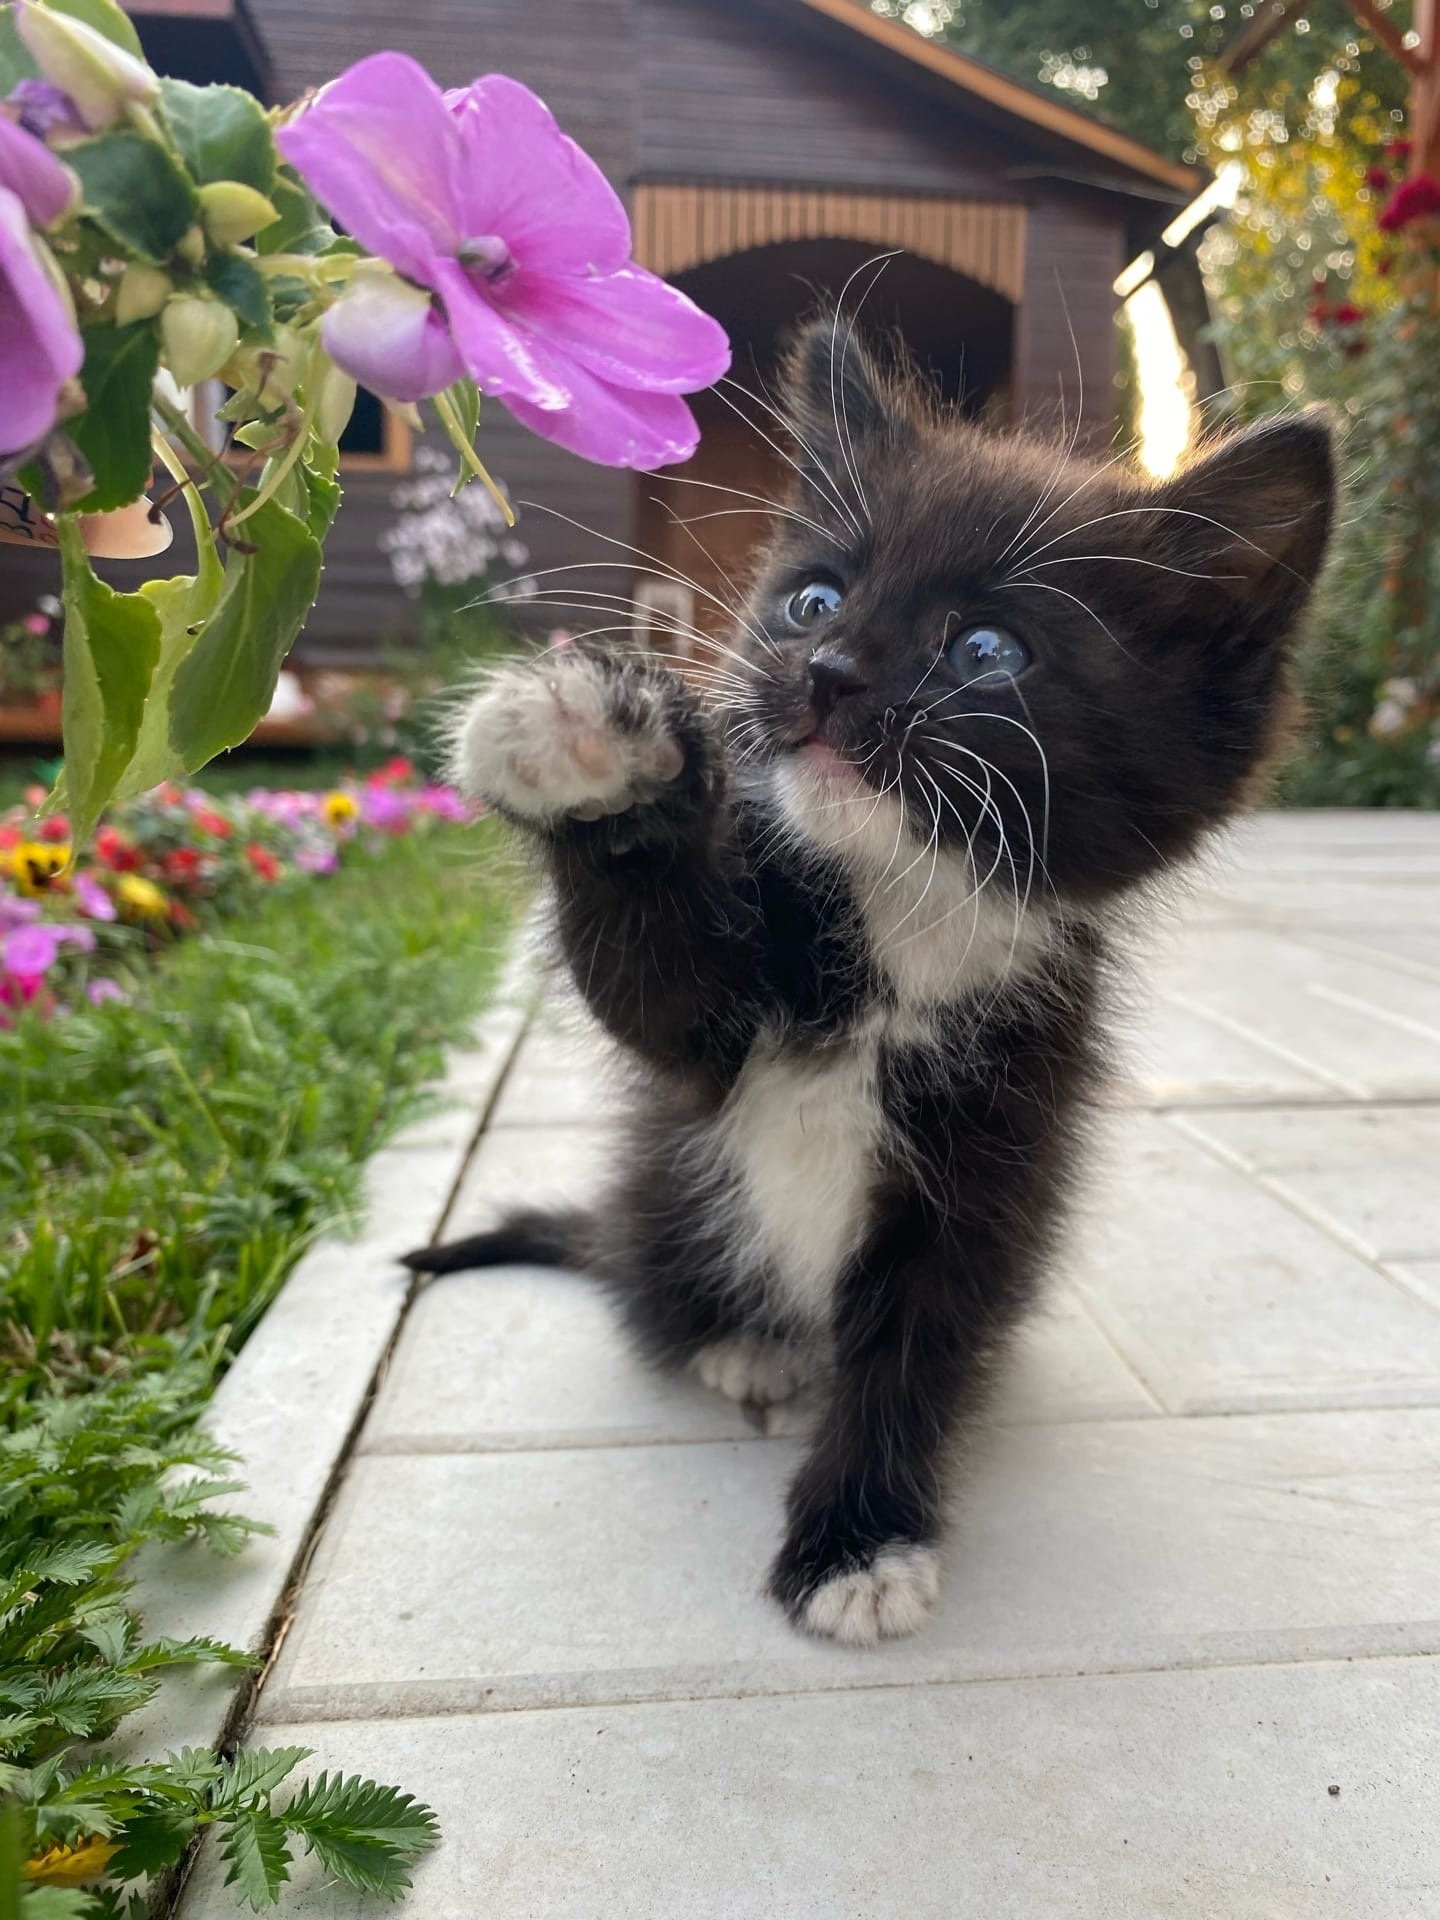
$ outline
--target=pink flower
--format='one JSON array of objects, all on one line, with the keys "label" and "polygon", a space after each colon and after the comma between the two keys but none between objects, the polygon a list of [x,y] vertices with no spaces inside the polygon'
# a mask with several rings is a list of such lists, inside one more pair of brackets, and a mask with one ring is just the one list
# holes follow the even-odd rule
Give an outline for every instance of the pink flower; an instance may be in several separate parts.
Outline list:
[{"label": "pink flower", "polygon": [[[64,389],[79,373],[85,354],[66,296],[45,265],[31,232],[25,202],[13,188],[0,184],[0,456],[22,454],[43,440],[57,421]],[[0,125],[12,125],[0,116]]]},{"label": "pink flower", "polygon": [[117,909],[107,890],[91,875],[82,872],[75,875],[72,883],[75,898],[81,912],[90,919],[108,922],[117,919]]},{"label": "pink flower", "polygon": [[18,198],[28,219],[35,227],[46,228],[61,220],[78,201],[78,182],[75,174],[51,153],[47,147],[0,106],[0,185]]},{"label": "pink flower", "polygon": [[29,634],[35,637],[44,637],[50,632],[50,620],[44,613],[35,612],[24,616],[22,623],[24,630]]},{"label": "pink flower", "polygon": [[99,977],[88,982],[85,990],[87,999],[92,1006],[99,1006],[110,1002],[123,1003],[129,998],[117,981],[107,977]]},{"label": "pink flower", "polygon": [[324,343],[339,366],[366,385],[398,401],[425,398],[467,374],[535,432],[601,464],[644,468],[689,458],[699,434],[681,395],[712,383],[730,363],[724,331],[683,295],[630,261],[630,228],[620,201],[594,162],[562,132],[537,96],[504,75],[486,75],[467,88],[443,95],[415,61],[383,52],[352,66],[276,137],[280,148],[338,220],[370,251],[389,261],[403,278],[363,273],[325,318]]},{"label": "pink flower", "polygon": [[61,928],[45,923],[32,923],[9,932],[0,946],[0,962],[5,973],[13,977],[25,987],[39,982],[54,964],[62,944]]}]

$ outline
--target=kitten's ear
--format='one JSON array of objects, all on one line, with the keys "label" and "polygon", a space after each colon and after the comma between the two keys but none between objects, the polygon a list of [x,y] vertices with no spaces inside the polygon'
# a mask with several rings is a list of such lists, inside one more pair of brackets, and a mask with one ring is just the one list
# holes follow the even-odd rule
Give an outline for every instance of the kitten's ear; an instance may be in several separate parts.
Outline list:
[{"label": "kitten's ear", "polygon": [[1298,612],[1323,563],[1334,509],[1336,482],[1331,428],[1322,413],[1310,412],[1270,421],[1230,437],[1151,496],[1164,515],[1158,524],[1159,543],[1184,561],[1187,572],[1203,575],[1250,614]]},{"label": "kitten's ear", "polygon": [[803,467],[816,466],[843,475],[852,451],[883,437],[893,437],[903,423],[903,413],[894,392],[854,333],[853,324],[833,315],[811,321],[798,334],[785,363],[783,406]]}]

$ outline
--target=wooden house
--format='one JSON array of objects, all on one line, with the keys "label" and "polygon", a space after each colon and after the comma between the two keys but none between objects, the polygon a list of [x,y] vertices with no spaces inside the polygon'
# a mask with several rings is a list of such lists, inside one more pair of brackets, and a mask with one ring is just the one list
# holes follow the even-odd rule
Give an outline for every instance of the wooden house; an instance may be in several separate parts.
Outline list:
[{"label": "wooden house", "polygon": [[[137,0],[130,6],[155,65],[199,79],[237,78],[282,101],[326,80],[347,63],[385,47],[410,52],[444,85],[501,69],[529,83],[606,170],[630,206],[638,260],[679,283],[724,323],[735,345],[734,378],[762,395],[788,328],[868,261],[894,251],[864,303],[866,325],[897,330],[952,396],[1002,419],[1063,415],[1100,445],[1113,434],[1117,275],[1200,190],[1200,176],[1105,125],[923,37],[856,0],[406,0]],[[669,595],[651,576],[675,566],[707,584],[741,566],[760,522],[737,516],[685,529],[699,495],[666,477],[595,469],[525,433],[495,404],[482,420],[482,454],[517,501],[540,501],[548,511],[523,510],[521,532],[535,568],[597,558],[621,563],[594,578],[608,589]],[[309,660],[357,660],[406,626],[408,611],[377,540],[393,517],[389,494],[413,454],[409,436],[372,407],[356,420],[347,452],[347,497],[331,542],[323,591],[300,648]],[[778,459],[724,389],[698,398],[705,437],[685,476],[762,492],[776,480]]]}]

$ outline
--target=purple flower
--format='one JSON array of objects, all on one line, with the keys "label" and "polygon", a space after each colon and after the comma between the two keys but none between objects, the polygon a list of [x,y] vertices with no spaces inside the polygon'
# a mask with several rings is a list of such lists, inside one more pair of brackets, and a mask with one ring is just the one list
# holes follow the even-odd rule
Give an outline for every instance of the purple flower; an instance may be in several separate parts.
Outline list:
[{"label": "purple flower", "polygon": [[41,911],[40,902],[18,896],[7,889],[0,889],[0,935],[6,934],[21,926],[27,925],[39,919]]},{"label": "purple flower", "polygon": [[295,853],[295,864],[300,871],[312,875],[325,874],[335,871],[339,864],[337,852],[333,844],[328,846],[301,845]]},{"label": "purple flower", "polygon": [[43,228],[56,224],[78,201],[78,179],[37,137],[0,108],[0,186],[17,196],[31,224]]},{"label": "purple flower", "polygon": [[37,981],[55,964],[62,942],[60,928],[44,923],[34,923],[11,931],[0,945],[0,956],[4,972],[24,982]]},{"label": "purple flower", "polygon": [[0,457],[23,452],[41,441],[57,421],[63,389],[79,372],[84,360],[83,346],[65,295],[48,271],[32,235],[24,201],[8,186],[0,186]]},{"label": "purple flower", "polygon": [[88,918],[101,921],[113,921],[117,916],[117,909],[107,890],[89,874],[77,873],[73,882],[74,894],[80,909]]},{"label": "purple flower", "polygon": [[324,320],[325,347],[346,372],[390,398],[411,401],[436,393],[465,373],[535,432],[601,464],[644,468],[687,459],[697,443],[698,429],[681,395],[712,383],[730,363],[724,331],[683,295],[631,261],[629,220],[606,178],[527,88],[502,75],[486,75],[466,89],[443,95],[415,61],[384,52],[352,66],[276,137],[281,150],[357,240],[404,276],[384,282],[364,270]]},{"label": "purple flower", "polygon": [[107,977],[99,977],[88,982],[85,990],[87,999],[92,1006],[100,1006],[109,1002],[124,1003],[129,997],[117,981]]},{"label": "purple flower", "polygon": [[55,131],[86,133],[88,128],[75,102],[64,89],[48,80],[26,77],[18,81],[8,97],[8,103],[18,114],[21,126],[41,140]]}]

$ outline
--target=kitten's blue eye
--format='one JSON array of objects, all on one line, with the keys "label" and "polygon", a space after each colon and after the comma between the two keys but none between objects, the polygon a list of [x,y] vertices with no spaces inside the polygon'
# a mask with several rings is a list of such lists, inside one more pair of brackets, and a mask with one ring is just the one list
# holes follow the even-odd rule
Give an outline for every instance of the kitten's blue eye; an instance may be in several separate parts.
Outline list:
[{"label": "kitten's blue eye", "polygon": [[948,662],[963,684],[999,685],[1003,681],[1017,679],[1031,663],[1031,652],[1018,637],[1006,630],[995,627],[980,626],[958,636],[947,649]]},{"label": "kitten's blue eye", "polygon": [[832,616],[842,603],[843,595],[841,590],[830,581],[814,580],[806,583],[792,595],[786,607],[786,618],[793,627],[805,629],[812,628]]}]

